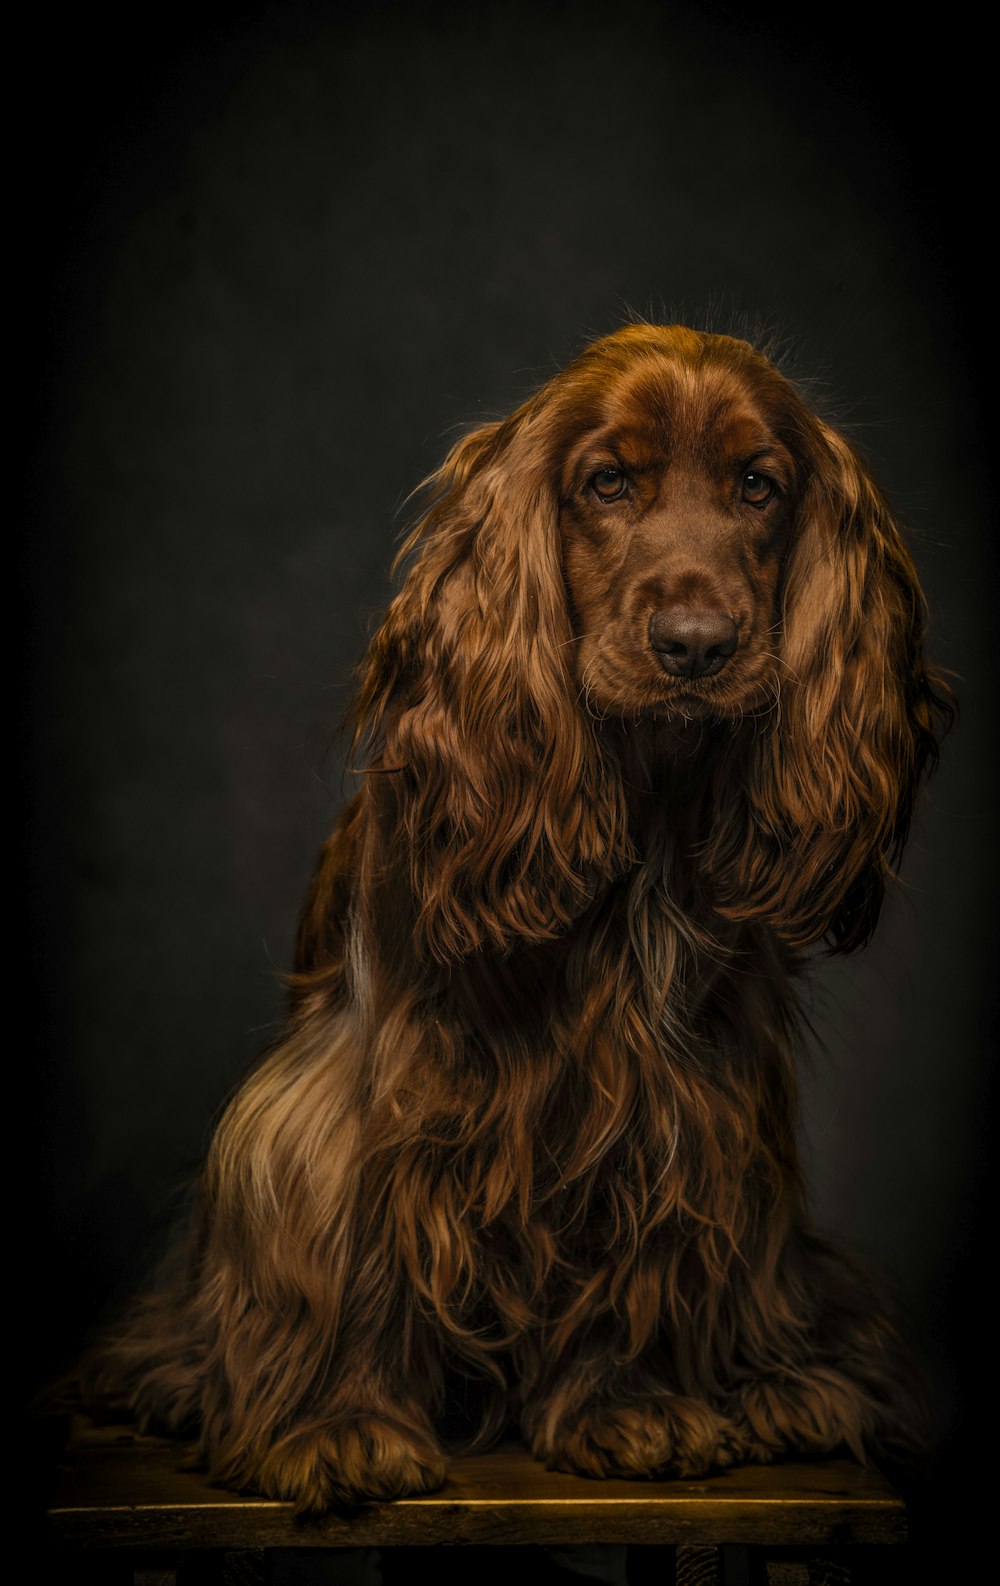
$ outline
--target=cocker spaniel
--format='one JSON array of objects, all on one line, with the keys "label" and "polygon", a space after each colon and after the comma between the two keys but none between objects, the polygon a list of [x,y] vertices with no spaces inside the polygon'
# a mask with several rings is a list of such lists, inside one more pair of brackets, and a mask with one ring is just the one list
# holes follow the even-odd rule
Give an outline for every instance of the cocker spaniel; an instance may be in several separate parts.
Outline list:
[{"label": "cocker spaniel", "polygon": [[159,1426],[196,1436],[198,1456],[218,1482],[292,1500],[303,1510],[430,1489],[444,1480],[446,1404],[474,1402],[479,1447],[513,1421],[545,1464],[594,1476],[695,1475],[729,1463],[905,1443],[913,1421],[895,1333],[848,1267],[809,1227],[795,1137],[796,979],[811,943],[849,950],[867,941],[907,830],[913,796],[949,714],[946,686],[923,662],[924,604],[913,565],[885,502],[852,448],[813,414],[778,369],[743,340],[636,323],[594,343],[511,416],[462,438],[430,481],[427,509],[400,553],[405,576],[364,661],[354,719],[362,780],[323,851],[302,920],[287,1032],[224,1113],[204,1173],[197,1224],[180,1276],[146,1300],[105,1349],[95,1387]]}]

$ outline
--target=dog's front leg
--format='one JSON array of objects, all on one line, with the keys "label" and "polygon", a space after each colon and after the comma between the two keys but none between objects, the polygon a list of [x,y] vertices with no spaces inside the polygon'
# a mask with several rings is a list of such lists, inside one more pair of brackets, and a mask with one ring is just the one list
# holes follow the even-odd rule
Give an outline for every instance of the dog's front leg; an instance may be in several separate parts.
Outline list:
[{"label": "dog's front leg", "polygon": [[331,1346],[306,1302],[274,1309],[258,1304],[220,1334],[220,1348],[207,1364],[203,1383],[199,1455],[214,1480],[292,1502],[300,1512],[317,1512],[370,1499],[387,1499],[435,1489],[445,1480],[445,1455],[430,1418],[440,1377],[431,1343],[416,1341],[424,1364],[418,1371],[413,1364],[414,1339],[402,1306],[387,1306],[385,1291],[376,1298],[377,1316],[366,1302],[369,1277],[362,1262]]},{"label": "dog's front leg", "polygon": [[[657,1327],[652,1324],[644,1348],[628,1350],[628,1320],[609,1311],[600,1315],[601,1299],[595,1284],[590,1316],[585,1306],[575,1305],[522,1348],[518,1376],[524,1385],[522,1427],[534,1455],[548,1467],[595,1477],[695,1476],[745,1460],[747,1439],[710,1396],[683,1380]],[[642,1287],[642,1273],[633,1274],[637,1294]]]}]

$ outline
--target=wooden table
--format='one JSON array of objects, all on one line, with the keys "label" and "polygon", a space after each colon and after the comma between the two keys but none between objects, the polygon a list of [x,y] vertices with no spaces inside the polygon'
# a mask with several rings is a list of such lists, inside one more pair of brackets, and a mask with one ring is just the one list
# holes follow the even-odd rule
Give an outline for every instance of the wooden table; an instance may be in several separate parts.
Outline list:
[{"label": "wooden table", "polygon": [[[448,1546],[567,1548],[587,1544],[634,1544],[671,1548],[676,1582],[765,1581],[770,1586],[855,1579],[851,1564],[867,1560],[857,1579],[892,1579],[895,1572],[870,1565],[873,1557],[888,1565],[906,1534],[903,1501],[880,1475],[847,1459],[735,1469],[696,1481],[593,1481],[543,1469],[518,1444],[504,1444],[488,1454],[454,1458],[447,1482],[438,1493],[365,1507],[350,1515],[297,1518],[289,1504],[211,1487],[199,1473],[183,1469],[183,1448],[166,1440],[138,1436],[128,1427],[99,1427],[76,1417],[54,1471],[47,1523],[49,1555],[67,1581],[75,1579],[74,1560],[84,1561],[97,1550],[126,1563],[121,1550],[131,1554],[137,1579],[172,1580],[179,1565],[195,1552],[212,1556],[222,1580],[237,1580],[263,1579],[268,1549],[379,1549]],[[726,1566],[726,1549],[750,1549],[756,1561],[749,1573]]]}]

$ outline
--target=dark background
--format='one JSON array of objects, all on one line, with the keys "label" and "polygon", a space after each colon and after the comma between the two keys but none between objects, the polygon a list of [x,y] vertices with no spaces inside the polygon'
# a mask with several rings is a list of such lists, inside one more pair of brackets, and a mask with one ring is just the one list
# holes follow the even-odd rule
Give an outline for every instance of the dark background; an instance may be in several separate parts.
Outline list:
[{"label": "dark background", "polygon": [[806,1071],[806,1136],[818,1214],[899,1283],[932,1366],[939,1428],[952,1447],[987,1387],[973,1367],[991,1338],[976,1241],[986,1135],[989,918],[996,894],[991,783],[993,558],[981,437],[986,248],[976,170],[985,118],[974,48],[942,35],[884,34],[871,12],[840,12],[825,31],[789,15],[751,23],[728,9],[620,0],[615,5],[329,8],[291,5],[192,12],[154,7],[112,29],[88,14],[25,48],[27,189],[25,322],[33,355],[25,383],[30,465],[24,585],[29,605],[29,1007],[28,1066],[41,1087],[43,1217],[29,1351],[41,1371],[64,1359],[108,1301],[127,1293],[174,1213],[222,1098],[278,1027],[297,906],[345,784],[337,728],[367,633],[389,594],[388,570],[407,495],[467,423],[506,412],[588,340],[634,314],[774,338],[822,412],[860,444],[907,526],[933,612],[931,654],[958,674],[963,717],[916,824],[903,875],[874,946],[858,962],[818,964],[813,1004],[819,1039]]}]

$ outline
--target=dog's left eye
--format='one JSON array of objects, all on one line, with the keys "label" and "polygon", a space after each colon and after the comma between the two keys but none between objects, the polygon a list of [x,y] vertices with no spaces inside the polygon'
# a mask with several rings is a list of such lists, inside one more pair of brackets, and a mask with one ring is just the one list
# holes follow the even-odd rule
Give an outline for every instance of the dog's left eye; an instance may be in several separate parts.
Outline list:
[{"label": "dog's left eye", "polygon": [[743,476],[741,493],[743,500],[756,506],[761,506],[767,503],[773,495],[776,487],[773,479],[761,473],[749,472]]},{"label": "dog's left eye", "polygon": [[625,494],[627,487],[627,478],[623,470],[612,466],[608,466],[598,471],[591,480],[591,485],[594,491],[602,501],[610,501],[618,499]]}]

